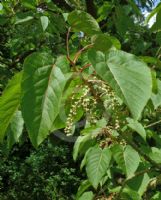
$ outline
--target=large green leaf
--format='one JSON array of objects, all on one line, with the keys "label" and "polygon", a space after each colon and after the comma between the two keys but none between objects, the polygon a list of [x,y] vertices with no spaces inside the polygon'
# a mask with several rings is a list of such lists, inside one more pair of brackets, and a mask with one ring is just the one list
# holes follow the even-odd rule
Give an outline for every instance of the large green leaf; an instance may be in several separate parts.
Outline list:
[{"label": "large green leaf", "polygon": [[65,85],[66,79],[59,67],[54,64],[54,60],[48,54],[42,53],[34,53],[25,60],[24,65],[24,70],[22,84],[23,93],[22,102],[22,112],[29,134],[32,144],[36,147],[45,139],[51,130],[54,121],[59,113],[59,109],[62,97],[62,93]]},{"label": "large green leaf", "polygon": [[100,28],[96,20],[89,14],[83,11],[78,10],[71,12],[68,16],[68,22],[75,31],[81,31],[85,33],[90,36],[101,32]]},{"label": "large green leaf", "polygon": [[112,150],[114,158],[117,163],[122,170],[126,175],[127,177],[131,177],[134,173],[138,167],[139,165],[140,159],[139,155],[131,146],[127,145],[125,149],[120,145],[114,145],[111,150]]},{"label": "large green leaf", "polygon": [[155,109],[159,107],[161,104],[161,81],[159,80],[157,80],[158,92],[159,93],[155,94],[153,93],[151,97],[153,104]]},{"label": "large green leaf", "polygon": [[152,85],[151,74],[146,64],[139,60],[134,55],[121,51],[118,50],[114,51],[110,51],[109,53],[105,53],[105,54],[99,51],[98,51],[93,50],[89,51],[89,60],[90,60],[98,75],[99,75],[115,90],[116,94],[123,98],[124,102],[126,103],[130,110],[132,114],[134,119],[138,119],[140,116],[142,111],[145,106],[151,95]]},{"label": "large green leaf", "polygon": [[111,151],[107,148],[103,149],[103,150],[98,147],[93,147],[93,148],[87,155],[86,162],[86,169],[87,175],[89,179],[89,180],[95,189],[97,188],[99,183],[102,179],[103,177],[106,173],[109,166],[109,165],[111,158]]},{"label": "large green leaf", "polygon": [[20,103],[21,87],[21,82],[22,74],[21,72],[17,74],[10,80],[10,81],[7,86],[2,95],[0,98],[0,141],[2,141],[4,137],[6,131],[9,125],[12,120],[14,115],[18,108]]},{"label": "large green leaf", "polygon": [[24,120],[23,120],[21,111],[17,111],[14,115],[10,124],[7,135],[7,140],[8,148],[11,149],[14,144],[19,141],[19,139],[22,134],[24,124]]},{"label": "large green leaf", "polygon": [[140,161],[140,157],[138,153],[138,152],[135,151],[131,146],[127,145],[124,151],[124,159],[126,168],[126,172],[127,176],[128,177],[132,176],[137,169],[139,165]]}]

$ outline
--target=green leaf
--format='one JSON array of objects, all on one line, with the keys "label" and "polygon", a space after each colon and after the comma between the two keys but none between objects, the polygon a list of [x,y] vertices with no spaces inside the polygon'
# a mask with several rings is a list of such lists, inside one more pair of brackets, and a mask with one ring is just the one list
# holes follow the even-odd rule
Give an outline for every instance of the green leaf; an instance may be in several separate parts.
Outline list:
[{"label": "green leaf", "polygon": [[109,165],[111,158],[111,151],[107,148],[103,149],[103,150],[98,147],[93,147],[91,151],[87,154],[86,162],[86,169],[87,175],[91,184],[92,184],[95,189],[97,189],[99,183],[102,179],[103,177],[106,173],[109,166]]},{"label": "green leaf", "polygon": [[128,186],[135,191],[137,191],[140,196],[142,196],[147,189],[148,186],[150,181],[150,178],[146,172],[145,174],[138,176],[137,176],[129,181],[128,182]]},{"label": "green leaf", "polygon": [[68,16],[68,22],[72,28],[73,29],[76,31],[81,31],[85,33],[89,36],[99,33],[101,33],[100,27],[99,26],[96,20],[89,14],[83,11],[78,10],[71,12]]},{"label": "green leaf", "polygon": [[161,82],[158,78],[157,83],[158,89],[158,93],[156,94],[153,93],[151,97],[154,107],[156,110],[161,104]]},{"label": "green leaf", "polygon": [[113,36],[109,36],[109,38],[111,41],[114,47],[119,50],[120,48],[121,50],[121,44],[119,40],[115,37]]},{"label": "green leaf", "polygon": [[86,148],[83,146],[86,146],[86,144],[90,144],[89,143],[92,139],[90,134],[83,136],[79,136],[76,141],[74,145],[73,152],[73,159],[76,161],[77,158],[79,153],[80,152],[84,149],[82,148]]},{"label": "green leaf", "polygon": [[131,146],[127,145],[125,149],[120,145],[114,145],[111,150],[112,150],[113,155],[116,162],[122,170],[126,175],[128,178],[132,176],[132,174],[133,176],[138,167],[140,162],[140,158],[139,155]]},{"label": "green leaf", "polygon": [[153,147],[151,148],[152,152],[149,153],[149,157],[156,162],[156,163],[161,164],[161,149],[155,148],[157,147]]},{"label": "green leaf", "polygon": [[18,108],[20,103],[21,87],[21,83],[22,73],[20,72],[21,73],[17,73],[9,82],[1,97],[0,98],[0,141],[2,141],[6,132],[7,129],[9,125],[12,120],[14,115]]},{"label": "green leaf", "polygon": [[66,56],[61,55],[61,56],[58,57],[56,61],[56,65],[59,66],[59,67],[64,74],[70,72],[70,66],[69,61],[68,61]]},{"label": "green leaf", "polygon": [[114,6],[115,5],[111,2],[103,2],[103,4],[98,7],[98,14],[99,18],[96,20],[99,22],[106,19],[111,12],[111,11]]},{"label": "green leaf", "polygon": [[[156,32],[161,31],[161,9],[160,9],[158,13],[157,12],[156,21],[151,28],[152,33],[153,32]],[[161,8],[161,4],[160,7]]]},{"label": "green leaf", "polygon": [[23,129],[24,125],[24,120],[23,120],[21,111],[17,111],[14,115],[10,124],[7,135],[7,144],[9,149],[11,149],[14,144],[19,141],[19,139],[22,134]]},{"label": "green leaf", "polygon": [[53,131],[64,128],[66,126],[66,122],[67,116],[65,116],[67,115],[63,116],[59,114],[54,121],[53,124],[51,131],[53,132]]},{"label": "green leaf", "polygon": [[156,77],[157,75],[156,71],[152,70],[151,69],[152,81],[152,93],[157,94],[158,92],[158,85],[157,78]]},{"label": "green leaf", "polygon": [[152,85],[151,74],[146,64],[137,59],[138,58],[133,55],[122,51],[117,50],[104,54],[102,52],[98,51],[91,50],[88,55],[90,60],[98,75],[100,75],[102,78],[104,80],[113,88],[118,96],[122,97],[122,98],[129,108],[132,114],[134,119],[138,120],[140,116],[143,109],[147,103],[151,95]]},{"label": "green leaf", "polygon": [[131,129],[135,131],[146,141],[146,132],[143,126],[142,125],[142,124],[135,120],[131,118],[127,118],[128,125]]},{"label": "green leaf", "polygon": [[139,8],[136,4],[134,0],[128,0],[128,2],[131,6],[136,14],[140,16],[141,16],[141,12]]},{"label": "green leaf", "polygon": [[117,32],[124,38],[127,32],[134,27],[134,23],[132,19],[132,17],[131,19],[128,15],[129,10],[128,8],[132,9],[128,6],[119,6],[121,5],[115,7],[115,15],[113,19],[114,19],[115,27],[117,28]]},{"label": "green leaf", "polygon": [[35,9],[36,5],[36,1],[34,0],[20,0],[23,2],[21,2],[23,6],[29,9]]},{"label": "green leaf", "polygon": [[28,16],[26,17],[21,19],[17,19],[15,23],[16,24],[20,24],[26,22],[27,22],[33,19],[33,16]]},{"label": "green leaf", "polygon": [[148,16],[145,21],[145,24],[148,24],[149,20],[157,13],[161,10],[161,4],[159,4],[156,8],[152,10],[152,11]]},{"label": "green leaf", "polygon": [[[66,127],[66,121],[69,114],[71,105],[70,106],[69,100],[73,92],[80,83],[79,80],[81,79],[73,79],[72,73],[67,73],[68,69],[65,67],[68,67],[68,63],[66,63],[65,58],[64,56],[59,56],[56,62],[56,65],[59,66],[59,67],[64,74],[65,72],[65,77],[67,82],[65,88],[64,87],[63,97],[61,103],[59,115],[58,115],[53,124],[51,131],[53,131]],[[80,108],[79,108],[74,118],[74,122],[76,122],[80,120],[83,114],[83,110]]]},{"label": "green leaf", "polygon": [[105,119],[102,119],[98,121],[97,122],[95,125],[90,126],[86,128],[81,131],[81,134],[83,134],[83,136],[79,136],[76,141],[74,146],[73,155],[73,159],[76,160],[79,154],[79,153],[83,153],[87,151],[88,148],[94,145],[96,140],[95,139],[98,134],[99,134],[102,129],[103,128],[105,127],[107,123]]},{"label": "green leaf", "polygon": [[91,185],[89,181],[88,180],[84,180],[80,185],[78,189],[78,191],[76,197],[79,198]]},{"label": "green leaf", "polygon": [[161,198],[161,192],[156,192],[156,194],[150,199],[153,200],[160,200]]},{"label": "green leaf", "polygon": [[47,16],[41,16],[40,20],[41,18],[41,23],[43,31],[45,31],[47,29],[49,22],[49,20]]},{"label": "green leaf", "polygon": [[60,104],[61,103],[63,90],[66,82],[66,79],[59,67],[55,65],[53,59],[50,55],[43,53],[34,53],[25,59],[24,66],[24,70],[22,84],[23,93],[22,100],[22,112],[24,120],[27,127],[32,144],[36,147],[45,139],[51,130],[53,123],[57,116],[59,112]]},{"label": "green leaf", "polygon": [[89,192],[82,193],[84,194],[79,198],[77,199],[80,200],[93,200],[94,196],[93,192],[89,191]]},{"label": "green leaf", "polygon": [[142,200],[141,196],[138,194],[139,193],[131,189],[126,187],[126,188],[123,189],[123,192],[121,196],[124,197],[121,199],[125,199],[130,200],[128,199],[133,200]]},{"label": "green leaf", "polygon": [[140,59],[146,63],[148,63],[156,65],[158,61],[158,59],[154,57],[146,56],[139,56]]},{"label": "green leaf", "polygon": [[82,170],[84,166],[85,166],[87,161],[87,157],[88,153],[92,150],[92,147],[90,147],[85,153],[83,160],[81,162],[80,169]]},{"label": "green leaf", "polygon": [[96,121],[98,122],[94,125],[89,126],[85,128],[81,131],[81,134],[85,135],[90,134],[91,134],[91,137],[96,137],[100,132],[103,128],[105,128],[107,123],[105,119],[103,117],[103,119]]},{"label": "green leaf", "polygon": [[127,178],[128,177],[132,176],[137,169],[139,165],[140,161],[140,157],[139,155],[131,146],[127,145],[124,152],[124,157],[126,169]]},{"label": "green leaf", "polygon": [[111,40],[108,35],[102,34],[98,34],[94,36],[93,36],[92,40],[94,44],[93,46],[96,50],[103,51],[103,52],[108,50],[112,47],[112,43]]}]

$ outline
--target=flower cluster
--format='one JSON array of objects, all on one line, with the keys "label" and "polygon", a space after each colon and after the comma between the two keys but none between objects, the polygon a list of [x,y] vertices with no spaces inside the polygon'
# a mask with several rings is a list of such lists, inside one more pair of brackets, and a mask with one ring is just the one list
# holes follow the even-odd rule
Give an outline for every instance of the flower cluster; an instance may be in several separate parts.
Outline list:
[{"label": "flower cluster", "polygon": [[101,98],[101,97],[104,98],[105,98],[104,101],[104,107],[110,109],[108,108],[114,109],[117,104],[118,106],[118,102],[117,98],[116,98],[114,93],[110,86],[105,83],[104,81],[97,79],[98,78],[94,76],[92,80],[88,80],[88,82],[93,84],[93,88],[95,89],[97,95]]},{"label": "flower cluster", "polygon": [[73,93],[72,99],[73,105],[72,103],[71,107],[68,117],[67,116],[66,126],[65,130],[64,130],[67,135],[71,135],[72,133],[72,129],[74,122],[75,117],[77,113],[77,109],[81,107],[82,106],[87,109],[88,109],[88,101],[84,101],[85,98],[88,94],[90,90],[88,86],[84,86],[82,94],[77,98]]}]

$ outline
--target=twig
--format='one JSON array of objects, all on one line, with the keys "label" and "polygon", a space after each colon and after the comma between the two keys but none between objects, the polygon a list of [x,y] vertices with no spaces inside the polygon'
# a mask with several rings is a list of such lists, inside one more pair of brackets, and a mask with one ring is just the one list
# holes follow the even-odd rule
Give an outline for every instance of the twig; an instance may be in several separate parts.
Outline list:
[{"label": "twig", "polygon": [[71,29],[71,27],[69,27],[67,32],[66,41],[66,46],[67,54],[67,58],[72,66],[75,66],[76,62],[77,62],[78,58],[81,54],[81,53],[87,49],[94,47],[93,46],[93,44],[90,44],[84,47],[77,52],[75,56],[73,62],[70,58],[69,45],[69,37]]},{"label": "twig", "polygon": [[79,50],[76,54],[73,61],[74,63],[74,65],[77,61],[82,52],[88,49],[93,47],[93,44],[90,44],[86,46]]},{"label": "twig", "polygon": [[91,67],[91,64],[87,64],[83,66],[80,70],[80,72],[83,72],[83,70],[89,67],[90,65]]},{"label": "twig", "polygon": [[161,120],[160,120],[158,121],[157,121],[146,126],[143,128],[148,128],[156,125],[157,124],[161,123]]},{"label": "twig", "polygon": [[70,57],[69,48],[69,35],[71,30],[71,26],[70,28],[69,26],[66,39],[66,46],[67,52],[67,56]]}]

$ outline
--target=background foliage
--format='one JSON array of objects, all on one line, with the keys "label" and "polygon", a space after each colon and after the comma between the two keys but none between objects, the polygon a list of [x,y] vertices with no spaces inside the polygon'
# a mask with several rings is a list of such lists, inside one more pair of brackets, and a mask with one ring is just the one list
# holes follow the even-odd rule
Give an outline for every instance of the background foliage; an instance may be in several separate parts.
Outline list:
[{"label": "background foliage", "polygon": [[50,141],[46,141],[38,148],[36,152],[27,141],[25,144],[20,147],[16,145],[9,154],[10,155],[6,155],[7,151],[1,150],[0,172],[1,170],[0,177],[1,182],[0,189],[0,198],[4,200],[7,199],[15,200],[20,199],[56,199],[74,199],[78,187],[83,176],[78,175],[78,168],[76,171],[76,166],[72,159],[70,150],[69,146],[61,144],[58,146],[53,145]]}]

